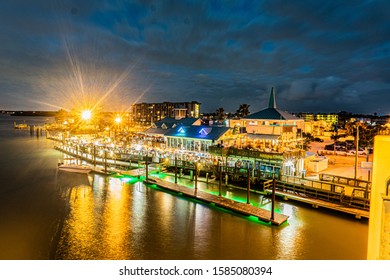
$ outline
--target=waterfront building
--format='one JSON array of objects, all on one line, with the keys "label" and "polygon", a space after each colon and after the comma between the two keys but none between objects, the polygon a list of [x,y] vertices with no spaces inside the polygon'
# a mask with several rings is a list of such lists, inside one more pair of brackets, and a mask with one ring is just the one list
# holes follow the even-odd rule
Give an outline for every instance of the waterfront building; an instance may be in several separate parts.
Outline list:
[{"label": "waterfront building", "polygon": [[243,118],[243,125],[246,129],[246,144],[253,148],[266,151],[267,152],[282,152],[285,150],[292,150],[296,148],[301,140],[299,133],[304,131],[304,120],[301,119],[287,112],[280,110],[276,107],[275,91],[272,87],[268,108],[249,115]]},{"label": "waterfront building", "polygon": [[159,146],[165,147],[166,140],[165,136],[173,129],[178,126],[184,127],[197,126],[201,125],[201,120],[198,118],[165,118],[157,122],[153,122],[149,128],[138,134],[138,136],[143,138],[148,141],[151,141],[147,144],[150,146],[155,146],[155,143],[151,142],[163,143],[165,144]]},{"label": "waterfront building", "polygon": [[131,117],[133,122],[137,124],[144,125],[149,125],[154,122],[157,122],[165,118],[199,118],[200,114],[200,105],[202,104],[196,101],[192,101],[190,102],[174,102],[152,103],[139,103],[132,105],[131,110]]},{"label": "waterfront building", "polygon": [[232,130],[232,140],[224,144],[225,148],[217,147],[210,147],[209,151],[214,155],[224,157],[226,166],[245,168],[250,169],[254,178],[257,172],[267,177],[283,175],[292,175],[290,176],[304,175],[305,171],[305,162],[306,154],[304,150],[300,149],[301,138],[301,134],[304,130],[304,120],[297,117],[276,107],[275,92],[274,88],[272,88],[269,100],[269,107],[240,119],[232,119],[228,121],[228,125]]},{"label": "waterfront building", "polygon": [[210,147],[215,145],[220,146],[227,145],[231,144],[233,134],[231,129],[227,127],[205,126],[176,126],[168,131],[165,135],[167,148],[171,148],[189,151],[204,152],[208,152]]}]

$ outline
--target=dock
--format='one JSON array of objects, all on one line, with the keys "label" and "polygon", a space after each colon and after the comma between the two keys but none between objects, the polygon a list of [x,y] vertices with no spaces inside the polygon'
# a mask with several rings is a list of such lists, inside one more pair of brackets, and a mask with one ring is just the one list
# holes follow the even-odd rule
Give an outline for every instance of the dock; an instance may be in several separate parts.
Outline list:
[{"label": "dock", "polygon": [[[306,197],[296,194],[289,193],[280,191],[275,191],[275,195],[281,197],[285,200],[293,200],[312,205],[313,208],[319,208],[319,207],[341,212],[354,215],[356,219],[365,218],[369,219],[369,211],[367,210],[359,209],[351,207],[344,206],[339,204],[310,197]],[[268,190],[265,191],[269,194],[273,193],[272,192],[272,191],[268,189]]]},{"label": "dock", "polygon": [[273,224],[278,226],[282,224],[288,220],[288,216],[283,214],[275,213],[272,220],[272,212],[252,205],[239,202],[219,196],[207,193],[196,188],[191,188],[183,186],[156,178],[152,177],[147,180],[143,181],[148,184],[154,184],[160,188],[176,193],[176,194],[188,197],[223,208],[246,216],[253,216],[257,218],[261,221]]}]

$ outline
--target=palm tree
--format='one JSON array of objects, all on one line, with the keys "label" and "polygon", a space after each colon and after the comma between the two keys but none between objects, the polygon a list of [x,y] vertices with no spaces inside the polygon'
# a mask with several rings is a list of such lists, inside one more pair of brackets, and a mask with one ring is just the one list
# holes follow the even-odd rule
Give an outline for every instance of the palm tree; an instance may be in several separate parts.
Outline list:
[{"label": "palm tree", "polygon": [[216,117],[218,121],[223,121],[225,118],[224,113],[224,111],[225,113],[224,108],[221,107],[217,109],[215,115],[216,113]]},{"label": "palm tree", "polygon": [[336,154],[336,144],[338,139],[342,137],[338,134],[338,126],[336,125],[334,125],[334,132],[332,136],[331,134],[331,139],[334,140],[334,154]]},{"label": "palm tree", "polygon": [[240,118],[244,117],[248,115],[249,115],[249,109],[250,105],[246,104],[241,104],[236,112],[236,116]]}]

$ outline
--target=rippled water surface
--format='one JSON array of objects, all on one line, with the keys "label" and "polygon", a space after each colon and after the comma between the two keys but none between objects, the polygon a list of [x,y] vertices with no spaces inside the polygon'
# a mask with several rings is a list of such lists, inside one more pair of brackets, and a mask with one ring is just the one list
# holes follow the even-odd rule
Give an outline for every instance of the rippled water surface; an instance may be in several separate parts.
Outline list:
[{"label": "rippled water surface", "polygon": [[[140,182],[118,177],[108,177],[67,173],[57,170],[57,163],[62,154],[53,149],[54,143],[42,137],[31,137],[28,131],[15,131],[12,126],[15,117],[0,116],[0,139],[1,143],[0,160],[0,259],[186,259],[356,259],[366,259],[368,224],[366,220],[358,220],[353,217],[290,202],[277,202],[276,210],[289,216],[288,223],[278,227],[265,224],[253,219],[162,191],[152,186],[147,186]],[[270,209],[270,203],[252,195],[251,202]],[[245,196],[230,188],[225,191],[226,195]],[[46,118],[30,118],[27,122],[46,122]]]}]

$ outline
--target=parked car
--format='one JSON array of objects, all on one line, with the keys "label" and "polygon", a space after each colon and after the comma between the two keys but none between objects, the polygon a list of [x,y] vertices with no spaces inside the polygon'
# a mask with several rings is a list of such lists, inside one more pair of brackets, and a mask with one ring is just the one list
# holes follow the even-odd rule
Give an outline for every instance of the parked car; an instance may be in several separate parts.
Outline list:
[{"label": "parked car", "polygon": [[328,144],[330,145],[325,145],[325,150],[329,150],[333,151],[334,149],[334,144]]},{"label": "parked car", "polygon": [[[361,148],[359,148],[358,151],[358,155],[367,155],[367,151],[365,149]],[[347,152],[354,155],[356,154],[356,149],[352,149]]]},{"label": "parked car", "polygon": [[318,142],[324,142],[324,140],[320,138],[316,137],[313,139],[313,141]]}]

